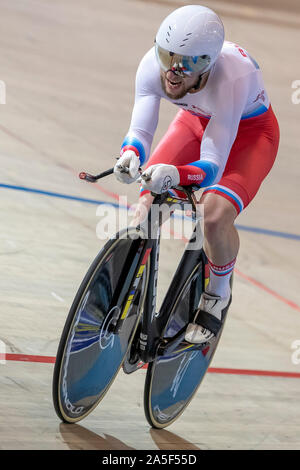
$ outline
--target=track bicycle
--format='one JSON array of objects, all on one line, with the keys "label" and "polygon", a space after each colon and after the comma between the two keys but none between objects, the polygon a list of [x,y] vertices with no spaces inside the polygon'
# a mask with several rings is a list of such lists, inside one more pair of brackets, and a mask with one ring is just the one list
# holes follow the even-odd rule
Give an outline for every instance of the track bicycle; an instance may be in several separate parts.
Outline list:
[{"label": "track bicycle", "polygon": [[[146,223],[124,229],[108,240],[91,265],[80,286],[68,314],[58,347],[53,376],[53,402],[57,415],[63,422],[76,423],[91,413],[105,396],[121,368],[128,375],[143,367],[147,367],[144,391],[144,410],[147,421],[154,428],[163,428],[174,422],[184,411],[197,391],[214,356],[224,325],[231,299],[226,309],[222,312],[222,326],[211,341],[203,344],[188,344],[184,339],[187,324],[192,321],[198,308],[201,295],[208,280],[208,264],[202,245],[203,237],[199,236],[200,223],[196,216],[196,200],[193,186],[178,187],[186,194],[186,199],[175,198],[168,192],[155,196],[151,208],[156,207],[156,211],[149,210]],[[182,210],[191,207],[195,222],[195,227],[158,312],[156,312],[156,298],[162,218],[160,207],[174,205]],[[95,176],[81,172],[80,178],[93,182],[112,173],[113,168]]]}]

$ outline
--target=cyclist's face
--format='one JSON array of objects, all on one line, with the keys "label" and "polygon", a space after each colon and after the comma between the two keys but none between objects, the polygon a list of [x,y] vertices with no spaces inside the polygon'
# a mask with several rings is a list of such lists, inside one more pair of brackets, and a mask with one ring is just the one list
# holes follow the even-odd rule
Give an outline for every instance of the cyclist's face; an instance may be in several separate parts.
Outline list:
[{"label": "cyclist's face", "polygon": [[182,76],[174,73],[173,71],[169,70],[165,72],[161,70],[161,79],[162,87],[165,93],[169,98],[174,99],[180,99],[186,95],[190,89],[192,89],[198,82],[199,78],[199,74],[186,75]]}]

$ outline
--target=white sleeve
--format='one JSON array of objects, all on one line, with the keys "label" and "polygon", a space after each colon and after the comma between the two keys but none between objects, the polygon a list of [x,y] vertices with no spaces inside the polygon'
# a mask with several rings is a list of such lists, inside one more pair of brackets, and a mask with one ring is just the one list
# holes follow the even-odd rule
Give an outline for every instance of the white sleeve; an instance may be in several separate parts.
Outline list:
[{"label": "white sleeve", "polygon": [[140,154],[141,164],[148,160],[153,139],[158,123],[160,103],[161,98],[157,90],[159,75],[153,73],[153,65],[151,71],[151,61],[149,61],[149,57],[146,56],[142,61],[137,71],[135,85],[135,101],[131,118],[130,127],[122,145],[122,149],[125,145],[130,145],[136,147]]},{"label": "white sleeve", "polygon": [[200,160],[211,162],[218,166],[218,172],[213,183],[216,184],[220,179],[224,171],[230,151],[236,137],[242,114],[248,97],[251,81],[252,74],[250,73],[232,82],[222,82],[222,85],[216,89],[214,99],[216,100],[215,110],[206,128],[202,139]]}]

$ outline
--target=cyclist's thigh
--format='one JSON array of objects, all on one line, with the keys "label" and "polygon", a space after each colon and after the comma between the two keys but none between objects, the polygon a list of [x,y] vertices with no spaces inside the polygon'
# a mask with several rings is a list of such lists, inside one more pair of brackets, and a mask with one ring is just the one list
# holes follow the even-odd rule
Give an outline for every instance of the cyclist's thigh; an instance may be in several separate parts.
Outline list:
[{"label": "cyclist's thigh", "polygon": [[147,164],[147,168],[151,165],[159,163],[172,164],[177,166],[184,165],[196,160],[200,158],[200,146],[203,133],[203,128],[199,118],[190,114],[189,112],[180,110],[176,115],[163,138],[161,139],[150,158]]},{"label": "cyclist's thigh", "polygon": [[208,193],[214,193],[224,197],[233,204],[238,214],[252,201],[259,189],[263,181],[270,171],[274,163],[277,153],[279,141],[279,131],[277,121],[271,108],[266,114],[247,122],[242,121],[234,144],[232,148],[221,180],[216,184],[205,189],[203,196]]},{"label": "cyclist's thigh", "polygon": [[[184,110],[180,110],[176,115],[174,119],[171,123],[166,133],[158,144],[147,163],[146,168],[152,165],[160,163],[168,164],[178,166],[187,164],[200,158],[200,146],[204,130],[199,118]],[[140,195],[145,195],[146,191],[142,190]]]}]

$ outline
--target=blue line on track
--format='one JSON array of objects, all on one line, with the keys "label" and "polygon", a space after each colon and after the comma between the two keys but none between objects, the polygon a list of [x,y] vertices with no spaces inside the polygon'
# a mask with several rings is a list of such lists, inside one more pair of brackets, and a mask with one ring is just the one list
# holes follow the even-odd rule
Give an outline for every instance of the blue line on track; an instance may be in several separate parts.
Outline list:
[{"label": "blue line on track", "polygon": [[[98,205],[108,205],[112,206],[116,208],[129,209],[125,206],[120,206],[119,204],[111,202],[79,197],[61,193],[47,191],[21,186],[12,185],[0,183],[0,188],[16,190],[21,191],[43,195],[53,197],[81,202]],[[246,231],[270,236],[300,241],[300,235],[284,232],[265,229],[263,228],[246,226],[242,225],[235,225],[238,230]]]},{"label": "blue line on track", "polygon": [[117,208],[121,207],[124,208],[128,208],[125,206],[119,206],[119,204],[110,202],[85,198],[59,193],[41,190],[21,186],[17,186],[5,184],[0,184],[0,188],[11,189],[21,191],[38,194],[47,196],[60,198],[64,199],[77,201],[92,204],[101,205],[110,205]]},{"label": "blue line on track", "polygon": [[236,224],[235,227],[239,230],[247,231],[260,234],[277,237],[291,239],[300,241],[300,235],[277,231],[270,230],[257,227],[253,227],[241,225]]}]

